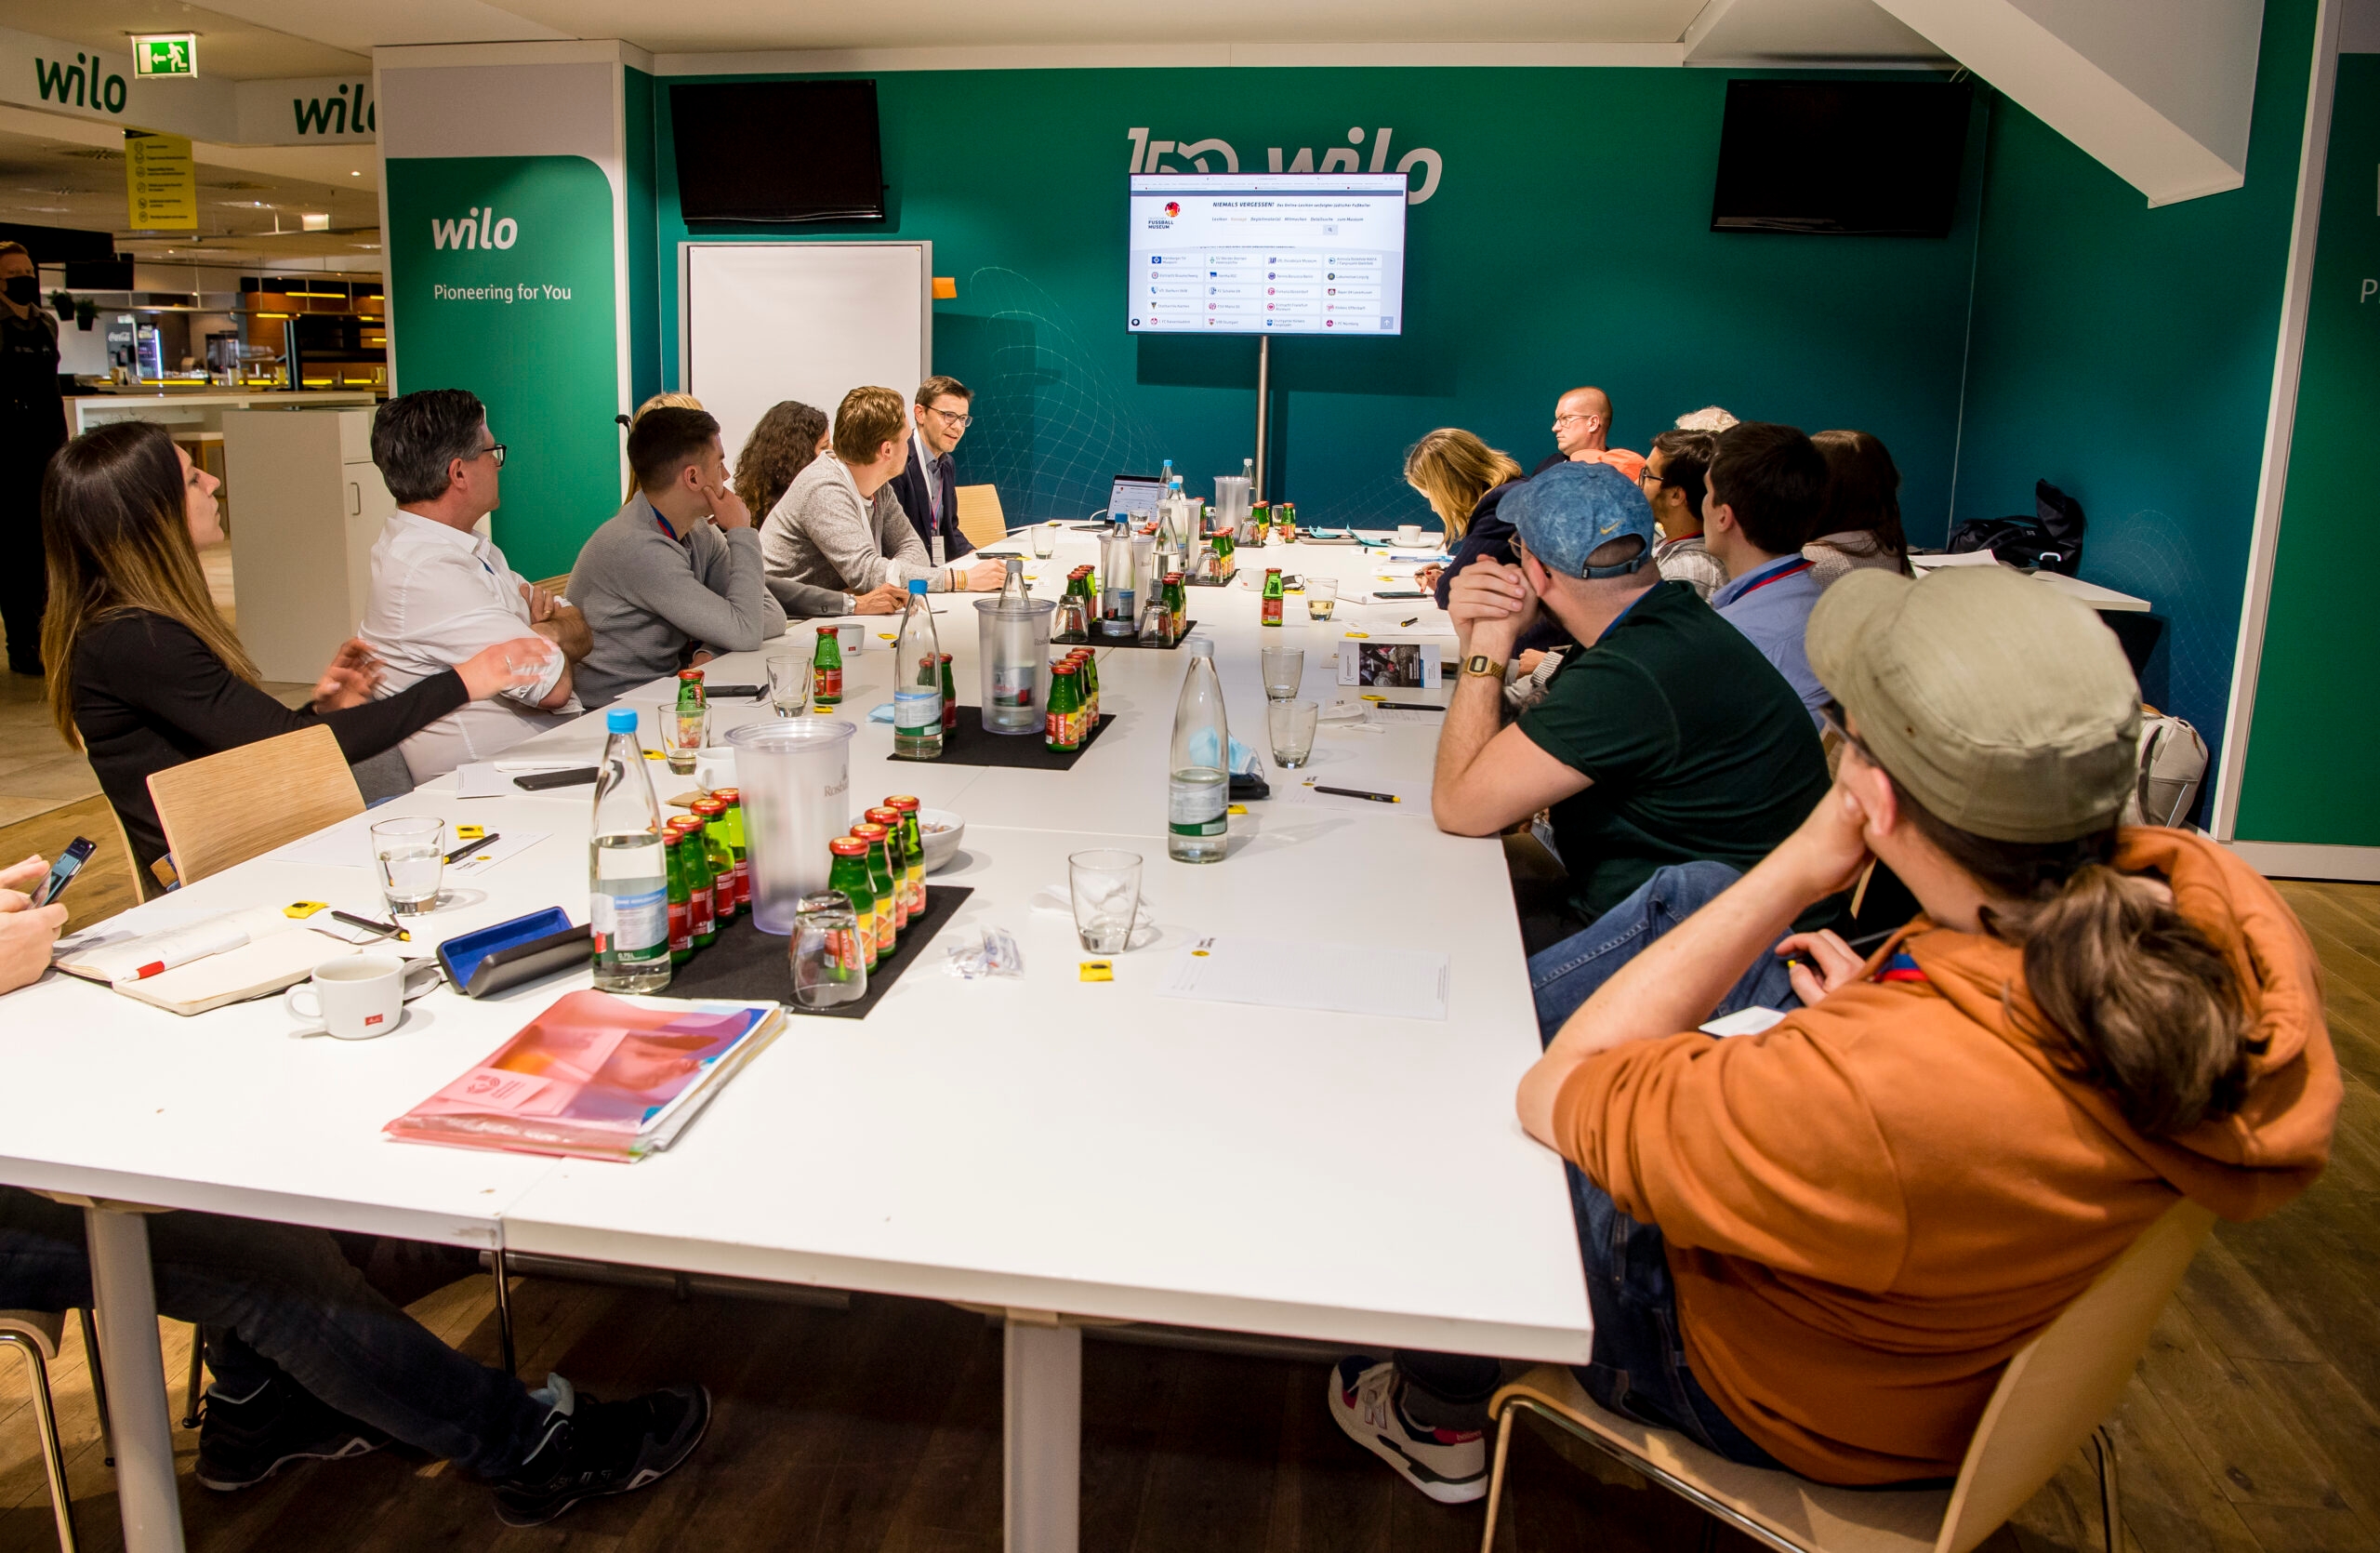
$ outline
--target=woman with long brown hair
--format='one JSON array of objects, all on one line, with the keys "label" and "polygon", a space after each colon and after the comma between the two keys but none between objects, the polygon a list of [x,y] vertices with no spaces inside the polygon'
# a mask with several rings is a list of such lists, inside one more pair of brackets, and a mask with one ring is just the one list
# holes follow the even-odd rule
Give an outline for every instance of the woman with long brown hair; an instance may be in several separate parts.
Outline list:
[{"label": "woman with long brown hair", "polygon": [[[162,427],[133,420],[99,428],[70,442],[50,462],[41,501],[50,597],[42,638],[51,718],[70,744],[84,749],[130,841],[142,875],[167,849],[145,782],[152,772],[321,722],[332,728],[350,763],[379,753],[464,704],[535,680],[549,648],[535,635],[491,646],[458,667],[377,701],[378,667],[356,639],[344,644],[315,686],[309,707],[291,710],[259,686],[258,670],[209,596],[198,548],[220,540],[215,477],[195,467]],[[258,596],[245,607],[270,611],[273,601]]]},{"label": "woman with long brown hair", "polygon": [[[801,402],[783,401],[765,413],[748,435],[735,460],[734,487],[757,524],[764,524],[798,476],[831,447],[831,427],[825,412]],[[906,589],[889,582],[865,593],[854,594],[784,577],[770,577],[769,587],[790,618],[897,613],[906,605]]]},{"label": "woman with long brown hair", "polygon": [[1525,477],[1518,461],[1465,430],[1443,427],[1427,433],[1408,449],[1403,471],[1407,483],[1422,497],[1445,527],[1445,543],[1452,557],[1443,567],[1425,567],[1417,577],[1418,584],[1434,590],[1438,607],[1446,608],[1450,578],[1482,554],[1507,565],[1515,564],[1512,548],[1513,525],[1494,515],[1502,497]]},{"label": "woman with long brown hair", "polygon": [[1811,438],[1828,466],[1828,491],[1816,527],[1817,537],[1805,545],[1802,552],[1822,589],[1852,570],[1872,568],[1911,575],[1897,495],[1902,478],[1886,446],[1872,434],[1858,431],[1834,430],[1817,432]]}]

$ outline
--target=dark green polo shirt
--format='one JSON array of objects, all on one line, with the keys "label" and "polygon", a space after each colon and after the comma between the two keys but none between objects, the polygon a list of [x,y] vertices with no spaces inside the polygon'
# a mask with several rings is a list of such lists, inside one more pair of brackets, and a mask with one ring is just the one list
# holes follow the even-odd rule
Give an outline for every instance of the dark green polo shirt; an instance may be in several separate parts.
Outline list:
[{"label": "dark green polo shirt", "polygon": [[1552,807],[1552,829],[1570,877],[1572,907],[1590,922],[1638,889],[1659,867],[1707,858],[1747,871],[1803,822],[1828,790],[1830,778],[1812,718],[1791,685],[1753,644],[1682,583],[1656,583],[1597,643],[1571,656],[1517,725],[1538,747],[1593,779],[1591,787]]}]

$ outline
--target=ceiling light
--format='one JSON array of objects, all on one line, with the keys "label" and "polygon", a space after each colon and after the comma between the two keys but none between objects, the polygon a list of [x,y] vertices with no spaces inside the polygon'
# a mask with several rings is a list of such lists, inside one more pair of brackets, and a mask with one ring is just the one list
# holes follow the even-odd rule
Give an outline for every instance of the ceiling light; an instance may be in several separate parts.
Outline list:
[{"label": "ceiling light", "polygon": [[331,219],[329,213],[301,212],[301,231],[311,232],[325,232],[329,230]]}]

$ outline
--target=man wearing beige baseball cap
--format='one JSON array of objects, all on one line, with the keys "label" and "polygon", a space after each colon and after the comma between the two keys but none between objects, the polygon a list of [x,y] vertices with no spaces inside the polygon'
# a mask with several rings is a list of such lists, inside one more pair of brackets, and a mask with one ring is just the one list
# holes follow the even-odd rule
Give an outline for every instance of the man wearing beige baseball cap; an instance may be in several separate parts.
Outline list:
[{"label": "man wearing beige baseball cap", "polygon": [[[2182,1196],[2236,1220],[2268,1214],[2304,1190],[2323,1166],[2341,1093],[2310,946],[2286,905],[2247,865],[2195,831],[2117,826],[2134,775],[2138,694],[2113,636],[2075,603],[2009,569],[1954,568],[1915,580],[1874,569],[1845,576],[1815,606],[1805,644],[1846,742],[1836,782],[1802,828],[1734,885],[1618,968],[1568,1019],[1517,1095],[1524,1127],[1572,1162],[1596,1335],[1584,1384],[1599,1399],[1739,1459],[1836,1482],[1867,1484],[1952,1477],[2003,1364]],[[1798,912],[1852,882],[1873,856],[1907,882],[1924,911],[1863,962],[1831,935],[1787,936]],[[1745,1000],[1748,986],[1788,1012],[1765,1031],[1716,1041],[1695,1027]],[[1780,956],[1792,989],[1750,971]]]}]

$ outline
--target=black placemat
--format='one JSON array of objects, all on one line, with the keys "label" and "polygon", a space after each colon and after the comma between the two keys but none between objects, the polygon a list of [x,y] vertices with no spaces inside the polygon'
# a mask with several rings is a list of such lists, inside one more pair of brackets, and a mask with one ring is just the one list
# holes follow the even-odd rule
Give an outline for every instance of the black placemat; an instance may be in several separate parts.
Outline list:
[{"label": "black placemat", "polygon": [[856,1001],[824,1008],[804,1008],[794,1002],[788,937],[761,933],[748,911],[738,916],[709,948],[698,949],[687,963],[675,967],[669,988],[659,996],[690,999],[769,1000],[784,1003],[791,1014],[864,1018],[889,988],[918,961],[925,947],[973,892],[971,886],[933,884],[929,879],[927,912],[901,932],[893,956],[869,975],[867,992]]},{"label": "black placemat", "polygon": [[1114,719],[1114,714],[1103,714],[1077,750],[1062,752],[1047,749],[1045,735],[1039,729],[1028,734],[1002,735],[986,732],[982,726],[980,706],[959,706],[956,728],[945,728],[939,761],[918,761],[910,757],[886,756],[886,761],[897,763],[929,763],[1056,770],[1068,770]]},{"label": "black placemat", "polygon": [[1140,648],[1150,650],[1175,650],[1198,623],[1194,617],[1185,623],[1181,633],[1170,642],[1156,643],[1140,640],[1137,636],[1127,638],[1092,637],[1087,642],[1075,644],[1093,647]]}]

